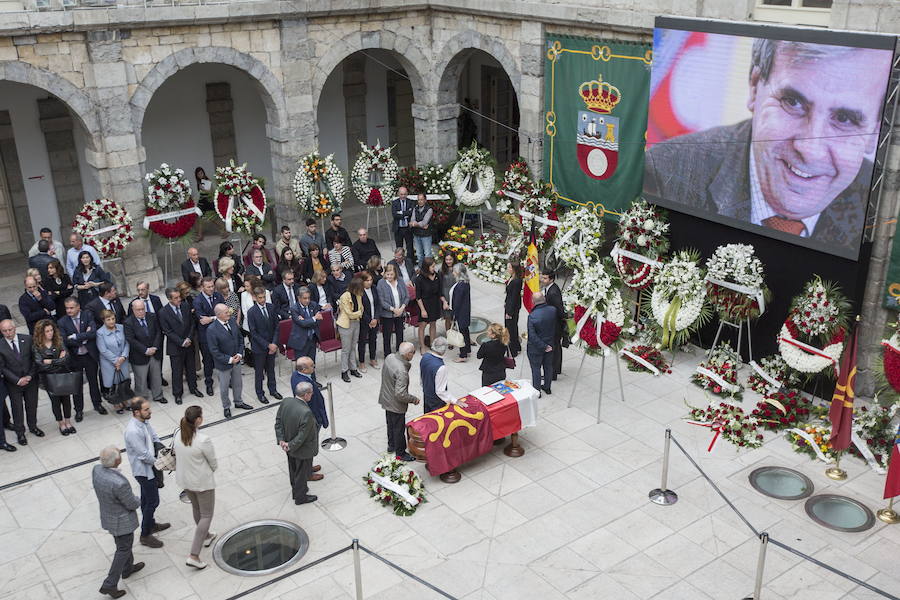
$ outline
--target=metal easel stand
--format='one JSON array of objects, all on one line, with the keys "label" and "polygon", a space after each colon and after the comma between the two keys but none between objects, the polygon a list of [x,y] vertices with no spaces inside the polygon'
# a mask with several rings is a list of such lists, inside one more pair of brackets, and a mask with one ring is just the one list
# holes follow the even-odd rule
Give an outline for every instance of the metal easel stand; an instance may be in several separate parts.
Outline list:
[{"label": "metal easel stand", "polygon": [[166,248],[164,254],[163,268],[164,276],[164,287],[168,287],[169,282],[170,265],[173,273],[175,270],[175,266],[173,246],[177,243],[177,240],[171,239],[166,242]]},{"label": "metal easel stand", "polygon": [[466,219],[468,215],[473,214],[477,214],[479,221],[480,235],[484,236],[483,215],[483,210],[480,209],[476,212],[471,212],[465,211],[461,213],[461,225],[465,228]]},{"label": "metal easel stand", "polygon": [[328,407],[330,415],[330,429],[331,436],[321,442],[321,447],[327,451],[337,451],[341,450],[347,446],[347,441],[343,438],[337,437],[333,401],[333,387],[331,381],[326,386],[328,394]]},{"label": "metal easel stand", "polygon": [[[597,404],[597,418],[596,422],[600,424],[600,413],[604,387],[605,373],[606,355],[602,355],[600,383]],[[570,396],[567,408],[571,408],[576,390],[578,381],[580,381],[582,369],[587,355],[585,351],[579,366]],[[621,364],[619,354],[615,353],[616,364],[620,389],[620,399],[624,404],[624,388],[621,371]]]},{"label": "metal easel stand", "polygon": [[369,230],[370,226],[370,216],[374,210],[376,225],[375,232],[378,233],[382,225],[382,219],[384,222],[384,226],[387,227],[389,223],[388,216],[384,214],[387,205],[376,207],[370,205],[367,206],[366,229]]},{"label": "metal easel stand", "polygon": [[740,357],[742,342],[743,331],[746,326],[747,334],[748,362],[753,361],[750,318],[748,318],[735,323],[727,321],[720,321],[715,338],[707,354],[708,361],[720,338],[723,326],[728,326],[737,330],[738,336],[736,351]]}]

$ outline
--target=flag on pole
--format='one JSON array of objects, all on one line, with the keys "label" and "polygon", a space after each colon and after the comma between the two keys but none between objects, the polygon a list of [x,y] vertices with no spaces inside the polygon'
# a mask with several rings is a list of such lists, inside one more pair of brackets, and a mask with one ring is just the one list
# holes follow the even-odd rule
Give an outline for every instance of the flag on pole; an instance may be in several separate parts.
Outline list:
[{"label": "flag on pole", "polygon": [[887,474],[883,499],[888,499],[900,495],[900,427],[899,425],[895,437]]},{"label": "flag on pole", "polygon": [[533,307],[533,295],[540,290],[539,256],[535,240],[535,234],[533,226],[527,251],[524,272],[524,281],[522,301],[524,306],[529,313]]},{"label": "flag on pole", "polygon": [[840,366],[840,371],[833,396],[829,414],[832,427],[830,442],[833,449],[837,451],[845,450],[850,446],[851,440],[854,395],[854,384],[857,371],[857,355],[859,323],[857,322],[852,336],[849,343],[844,352]]}]

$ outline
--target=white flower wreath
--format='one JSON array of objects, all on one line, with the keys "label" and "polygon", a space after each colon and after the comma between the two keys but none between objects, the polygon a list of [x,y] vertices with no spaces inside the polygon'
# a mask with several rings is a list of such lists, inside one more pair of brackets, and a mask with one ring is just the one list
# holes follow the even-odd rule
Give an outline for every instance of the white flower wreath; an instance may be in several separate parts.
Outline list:
[{"label": "white flower wreath", "polygon": [[[132,218],[121,205],[107,198],[101,198],[86,203],[76,216],[72,226],[72,231],[81,235],[87,243],[94,247],[103,258],[111,258],[117,256],[134,238]],[[98,227],[105,220],[112,224],[104,227]],[[100,234],[111,232],[113,234],[103,239]]]},{"label": "white flower wreath", "polygon": [[706,297],[706,288],[702,269],[697,265],[698,255],[689,251],[682,250],[676,253],[670,262],[664,265],[655,279],[650,305],[655,322],[662,330],[662,341],[664,346],[680,345],[685,339],[687,334],[699,321],[709,318],[709,310],[704,310]]},{"label": "white flower wreath", "polygon": [[148,206],[158,211],[163,212],[180,208],[186,199],[190,197],[191,191],[191,186],[182,169],[172,169],[167,163],[162,163],[158,169],[146,175],[145,179],[148,183]]},{"label": "white flower wreath", "polygon": [[[396,191],[396,180],[399,172],[399,168],[391,153],[391,148],[382,148],[379,143],[371,147],[359,141],[361,150],[353,167],[350,178],[355,195],[362,202],[368,205],[377,207],[382,206],[393,198]],[[381,182],[374,186],[369,180],[369,175],[373,172],[379,172],[381,176]]]},{"label": "white flower wreath", "polygon": [[555,242],[556,255],[563,263],[571,268],[576,269],[588,264],[599,261],[604,237],[604,219],[591,209],[586,207],[579,207],[565,212],[560,219],[559,233]]},{"label": "white flower wreath", "polygon": [[795,345],[797,341],[791,334],[786,322],[782,326],[778,339],[779,352],[786,363],[792,368],[802,373],[813,374],[821,372],[831,366],[836,366],[840,359],[844,346],[843,338],[839,341],[827,345],[820,349],[815,349],[819,354],[815,354]]},{"label": "white flower wreath", "polygon": [[346,190],[343,174],[335,162],[333,153],[324,158],[316,150],[298,160],[299,166],[294,176],[292,185],[293,191],[298,208],[301,212],[312,213],[320,217],[340,210]]},{"label": "white flower wreath", "polygon": [[489,282],[500,283],[505,282],[507,275],[506,270],[509,254],[507,243],[508,238],[496,232],[489,232],[476,239],[473,245],[474,249],[469,255],[468,265],[472,273]]},{"label": "white flower wreath", "polygon": [[[474,142],[470,148],[459,151],[459,158],[452,168],[450,175],[451,186],[458,204],[468,208],[478,208],[486,204],[490,210],[488,200],[494,192],[495,176],[492,159],[488,151],[477,147]],[[473,182],[477,185],[473,191],[469,189]]]},{"label": "white flower wreath", "polygon": [[[654,206],[649,205],[646,201],[640,199],[633,202],[630,208],[620,216],[616,246],[614,252],[615,265],[625,285],[634,289],[644,289],[652,283],[659,266],[656,262],[668,249],[669,243],[666,237],[669,227],[665,213]],[[617,250],[622,250],[646,257],[649,261],[644,262],[619,254]]]},{"label": "white flower wreath", "polygon": [[[615,286],[609,272],[603,262],[597,261],[587,266],[576,269],[564,295],[567,311],[576,315],[576,328],[571,342],[586,346],[591,350],[603,349],[617,341],[626,320],[626,311],[619,289]],[[606,323],[615,326],[610,333]],[[607,335],[606,343],[600,338]]]}]

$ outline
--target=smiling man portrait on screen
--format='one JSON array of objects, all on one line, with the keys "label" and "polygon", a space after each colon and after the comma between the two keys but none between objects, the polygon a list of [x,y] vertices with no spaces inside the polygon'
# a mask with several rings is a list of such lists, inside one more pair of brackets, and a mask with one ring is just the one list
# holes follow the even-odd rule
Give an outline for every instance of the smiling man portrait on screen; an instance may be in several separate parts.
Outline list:
[{"label": "smiling man portrait on screen", "polygon": [[871,159],[877,143],[887,73],[893,57],[889,51],[818,44],[757,39],[753,41],[747,105],[752,117],[733,125],[721,126],[671,138],[651,147],[646,154],[644,190],[648,197],[679,210],[679,205],[734,219],[817,242],[825,249],[854,256],[861,237],[873,164]]}]

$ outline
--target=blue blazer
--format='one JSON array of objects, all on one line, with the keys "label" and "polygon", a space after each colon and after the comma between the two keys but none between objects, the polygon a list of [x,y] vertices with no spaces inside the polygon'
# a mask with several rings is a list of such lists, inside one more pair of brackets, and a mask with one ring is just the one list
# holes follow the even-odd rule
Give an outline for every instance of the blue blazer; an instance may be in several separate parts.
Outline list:
[{"label": "blue blazer", "polygon": [[225,304],[224,298],[218,291],[213,293],[211,307],[203,293],[197,294],[193,300],[194,311],[197,319],[199,336],[202,341],[206,342],[206,333],[209,325],[202,325],[199,320],[200,317],[207,316],[215,318],[214,307],[220,303]]},{"label": "blue blazer", "polygon": [[[290,319],[290,304],[284,284],[279,284],[272,290],[271,295],[272,304],[274,305],[280,319]],[[300,287],[296,282],[293,287],[294,301],[296,302],[298,298]]]},{"label": "blue blazer", "polygon": [[37,300],[27,292],[22,294],[19,299],[18,304],[20,311],[25,319],[30,334],[33,333],[34,327],[37,321],[47,318],[47,319],[54,318],[47,311],[51,312],[55,310],[56,306],[54,301],[46,291],[41,290],[41,299]]},{"label": "blue blazer", "polygon": [[527,324],[528,337],[527,348],[527,352],[535,354],[543,353],[546,347],[553,345],[556,330],[557,312],[556,308],[545,303],[534,308],[528,317]]},{"label": "blue blazer", "polygon": [[[64,342],[72,355],[77,355],[78,348],[83,345],[87,347],[88,353],[95,361],[99,361],[99,355],[96,340],[98,328],[95,321],[94,315],[88,310],[82,309],[80,313],[80,323],[81,327],[80,331],[76,331],[73,319],[67,315],[65,315],[57,321]],[[68,339],[71,334],[75,335],[74,339]]]},{"label": "blue blazer", "polygon": [[113,363],[119,356],[124,356],[127,360],[120,366],[120,371],[126,380],[130,377],[129,364],[130,346],[124,331],[123,325],[117,323],[114,330],[109,330],[104,326],[97,333],[97,346],[100,356],[100,368],[103,386],[112,387],[115,370]]},{"label": "blue blazer", "polygon": [[217,320],[209,324],[207,332],[207,342],[213,358],[215,369],[223,371],[232,369],[234,365],[229,363],[230,358],[237,354],[243,355],[245,351],[242,337],[236,320],[232,318],[228,321],[230,332]]},{"label": "blue blazer", "polygon": [[465,329],[469,327],[471,323],[471,303],[470,284],[466,281],[460,281],[450,287],[453,290],[452,297],[447,300],[450,301],[453,318],[457,323],[460,329]]},{"label": "blue blazer", "polygon": [[251,351],[254,353],[268,353],[268,344],[278,344],[278,329],[279,317],[273,304],[269,303],[266,304],[267,320],[263,315],[257,303],[255,301],[247,312],[248,327],[250,333]]},{"label": "blue blazer", "polygon": [[298,371],[294,370],[291,377],[291,393],[293,396],[296,385],[304,380],[313,384],[313,395],[311,400],[309,406],[315,417],[317,424],[323,428],[328,427],[329,423],[323,395],[316,384],[314,372],[312,377]]},{"label": "blue blazer", "polygon": [[321,322],[314,319],[314,315],[321,310],[317,303],[310,301],[308,306],[308,310],[303,308],[298,302],[291,307],[291,317],[293,324],[290,336],[288,342],[288,347],[299,351],[305,348],[310,339],[319,340],[319,323]]}]

